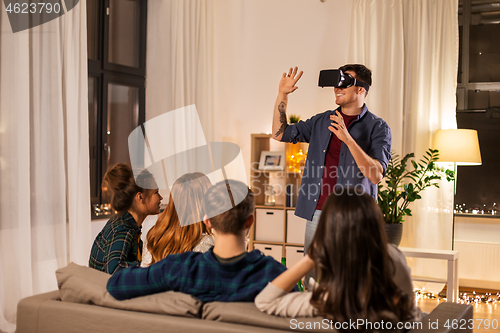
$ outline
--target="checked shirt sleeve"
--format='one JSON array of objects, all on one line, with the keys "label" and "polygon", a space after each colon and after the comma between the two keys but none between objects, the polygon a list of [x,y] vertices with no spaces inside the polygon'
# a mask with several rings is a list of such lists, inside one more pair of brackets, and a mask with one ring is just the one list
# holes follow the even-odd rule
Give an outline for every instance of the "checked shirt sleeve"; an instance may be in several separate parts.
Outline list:
[{"label": "checked shirt sleeve", "polygon": [[136,267],[131,267],[120,270],[109,279],[107,285],[107,290],[112,296],[118,300],[123,300],[157,293],[172,290],[178,290],[179,284],[182,274],[184,265],[177,255],[170,255],[164,259],[146,268]]},{"label": "checked shirt sleeve", "polygon": [[105,268],[105,272],[112,274],[116,273],[120,268],[123,268],[135,266],[140,266],[140,261],[136,259],[135,261],[126,261],[133,257],[137,258],[137,254],[131,256],[131,252],[133,251],[135,243],[137,240],[133,231],[127,230],[121,230],[112,234],[111,239],[109,239],[110,245],[108,248],[108,252],[105,259],[106,264]]}]

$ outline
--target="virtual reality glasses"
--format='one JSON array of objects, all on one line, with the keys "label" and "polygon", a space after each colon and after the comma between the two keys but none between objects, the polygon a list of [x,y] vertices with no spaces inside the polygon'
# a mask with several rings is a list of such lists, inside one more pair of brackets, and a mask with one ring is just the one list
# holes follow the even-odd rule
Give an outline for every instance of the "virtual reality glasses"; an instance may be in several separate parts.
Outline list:
[{"label": "virtual reality glasses", "polygon": [[346,73],[339,69],[330,69],[326,70],[321,70],[320,72],[318,86],[323,87],[347,88],[352,86],[356,86],[363,87],[367,92],[369,89],[369,85],[352,77],[350,74]]}]

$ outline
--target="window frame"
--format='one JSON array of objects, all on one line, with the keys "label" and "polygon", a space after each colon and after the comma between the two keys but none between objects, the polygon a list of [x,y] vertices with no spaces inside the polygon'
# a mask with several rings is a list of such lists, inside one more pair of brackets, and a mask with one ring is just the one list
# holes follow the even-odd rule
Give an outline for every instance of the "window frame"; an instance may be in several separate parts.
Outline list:
[{"label": "window frame", "polygon": [[[104,215],[96,215],[95,206],[104,204],[101,188],[102,180],[107,168],[107,152],[105,148],[106,140],[107,117],[108,109],[108,87],[109,83],[139,88],[138,104],[139,114],[138,125],[145,123],[146,83],[146,53],[147,31],[147,0],[136,0],[140,4],[139,27],[139,67],[133,67],[110,63],[108,59],[109,27],[109,12],[110,0],[101,1],[97,0],[99,5],[97,24],[97,40],[98,60],[88,59],[88,78],[96,78],[97,89],[96,90],[97,96],[94,97],[95,123],[90,125],[95,129],[96,136],[95,159],[91,157],[94,152],[90,151],[90,163],[94,163],[94,185],[95,190],[91,195],[91,219],[102,219]],[[105,216],[107,219],[111,214]]]},{"label": "window frame", "polygon": [[[471,113],[486,113],[486,109],[469,109],[469,90],[482,91],[500,91],[500,82],[469,82],[470,78],[470,59],[469,55],[470,43],[470,30],[472,18],[472,0],[461,0],[458,4],[462,6],[461,17],[461,21],[459,15],[459,25],[461,25],[462,31],[459,41],[459,45],[461,52],[461,65],[458,69],[461,75],[457,75],[457,90],[456,94],[457,98],[457,104],[456,111],[457,119],[460,114]],[[498,217],[498,215],[481,215],[465,213],[457,211],[453,215],[460,216],[467,216],[471,215],[479,217]],[[461,204],[457,200],[457,192],[455,195],[455,204]],[[461,178],[459,170],[457,180],[459,183]],[[471,125],[466,128],[474,129]],[[460,189],[457,185],[457,191]],[[473,207],[465,207],[469,209]],[[484,156],[483,152],[481,155]],[[494,107],[490,105],[489,107]]]}]

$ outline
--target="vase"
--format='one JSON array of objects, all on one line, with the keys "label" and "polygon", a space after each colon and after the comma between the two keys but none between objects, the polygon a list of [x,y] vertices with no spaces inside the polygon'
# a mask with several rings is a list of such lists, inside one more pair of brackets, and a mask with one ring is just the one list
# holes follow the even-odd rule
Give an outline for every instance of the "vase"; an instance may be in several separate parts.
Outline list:
[{"label": "vase", "polygon": [[403,229],[403,224],[399,223],[397,224],[389,224],[385,223],[385,229],[388,240],[388,242],[397,246],[399,246],[399,245],[401,241]]}]

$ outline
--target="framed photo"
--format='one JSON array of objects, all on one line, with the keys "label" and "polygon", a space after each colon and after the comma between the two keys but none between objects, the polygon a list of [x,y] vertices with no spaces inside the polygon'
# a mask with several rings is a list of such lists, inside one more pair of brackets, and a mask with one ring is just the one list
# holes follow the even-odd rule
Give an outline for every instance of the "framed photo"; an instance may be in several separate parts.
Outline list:
[{"label": "framed photo", "polygon": [[285,152],[262,151],[261,154],[259,166],[259,170],[274,171],[284,170],[285,158]]}]

